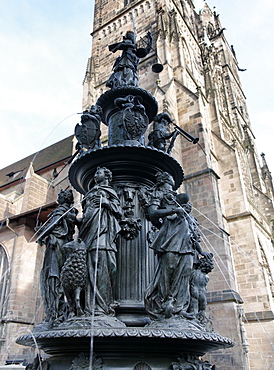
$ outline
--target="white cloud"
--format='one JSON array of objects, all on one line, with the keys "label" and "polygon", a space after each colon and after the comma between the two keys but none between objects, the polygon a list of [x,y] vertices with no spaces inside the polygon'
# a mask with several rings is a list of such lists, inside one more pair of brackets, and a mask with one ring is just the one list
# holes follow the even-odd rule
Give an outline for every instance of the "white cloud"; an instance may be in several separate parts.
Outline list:
[{"label": "white cloud", "polygon": [[82,86],[87,60],[89,56],[91,43],[90,33],[92,16],[92,4],[87,0],[71,2],[65,7],[63,1],[57,0],[52,4],[42,1],[27,1],[19,0],[16,7],[13,2],[5,2],[3,12],[6,16],[1,18],[0,33],[0,47],[3,52],[0,61],[0,98],[1,102],[0,113],[0,119],[4,141],[1,146],[0,166],[1,168],[22,158],[40,149],[42,144],[46,146],[73,133],[75,124],[79,121],[79,116],[70,117],[57,127],[58,123],[71,114],[81,111],[82,91]]}]

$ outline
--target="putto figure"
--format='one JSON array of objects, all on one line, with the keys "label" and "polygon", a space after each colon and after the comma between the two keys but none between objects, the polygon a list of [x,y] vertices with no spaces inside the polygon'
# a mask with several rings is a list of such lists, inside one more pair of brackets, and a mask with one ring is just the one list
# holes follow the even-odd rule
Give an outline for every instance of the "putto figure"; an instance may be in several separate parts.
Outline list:
[{"label": "putto figure", "polygon": [[159,114],[154,118],[153,129],[154,130],[150,133],[148,137],[149,141],[148,146],[154,147],[160,150],[165,151],[166,151],[166,141],[171,138],[176,134],[176,129],[171,132],[167,132],[167,129],[170,123],[174,122],[173,121],[169,115],[168,113],[164,112]]},{"label": "putto figure", "polygon": [[213,259],[213,254],[211,254],[206,257],[201,258],[195,263],[195,267],[191,273],[190,284],[190,303],[188,311],[194,314],[196,319],[203,325],[206,325],[208,320],[205,313],[207,303],[206,296],[206,287],[210,278],[206,275],[213,270],[214,266]]},{"label": "putto figure", "polygon": [[67,191],[61,190],[57,198],[58,207],[52,211],[49,215],[50,218],[49,225],[43,229],[37,242],[41,245],[45,245],[46,247],[40,280],[41,290],[46,316],[46,322],[53,323],[62,313],[62,304],[64,301],[64,295],[61,285],[60,276],[61,270],[65,261],[65,254],[63,248],[65,243],[72,241],[75,230],[75,225],[78,223],[76,218],[78,211],[72,207],[73,201],[73,195],[71,190]]},{"label": "putto figure", "polygon": [[[85,302],[85,312],[90,315],[93,311],[93,295],[95,291],[95,305],[94,309],[95,315],[114,315],[114,290],[116,271],[116,239],[120,230],[119,221],[122,215],[119,198],[114,190],[110,185],[112,177],[111,171],[104,167],[98,167],[94,177],[95,185],[85,196],[83,203],[83,215],[79,232],[79,236],[85,244],[87,248],[87,267],[88,273]],[[96,280],[96,288],[93,286]],[[95,270],[97,268],[97,275]]]},{"label": "putto figure", "polygon": [[155,319],[161,319],[175,317],[194,318],[193,314],[188,312],[190,301],[190,279],[193,267],[194,256],[196,252],[206,257],[210,254],[202,250],[199,243],[194,243],[192,239],[193,235],[186,217],[187,215],[182,206],[188,202],[190,196],[186,193],[177,195],[173,190],[174,184],[174,180],[170,174],[163,172],[156,175],[157,179],[157,183],[148,208],[148,213],[151,220],[154,225],[160,229],[150,246],[158,256],[159,262],[154,277],[145,294],[145,307],[150,316]]},{"label": "putto figure", "polygon": [[142,55],[140,55],[140,49],[137,48],[137,46],[134,34],[132,31],[128,31],[124,37],[122,42],[115,43],[109,46],[109,50],[114,53],[119,50],[122,50],[122,55],[116,59],[113,68],[113,72],[112,74],[106,83],[106,86],[112,89],[119,87],[130,86],[138,86],[138,80],[137,69],[139,62],[139,57],[145,57],[149,53],[152,44],[152,40],[150,32],[147,33],[147,44],[146,48],[142,49]]}]

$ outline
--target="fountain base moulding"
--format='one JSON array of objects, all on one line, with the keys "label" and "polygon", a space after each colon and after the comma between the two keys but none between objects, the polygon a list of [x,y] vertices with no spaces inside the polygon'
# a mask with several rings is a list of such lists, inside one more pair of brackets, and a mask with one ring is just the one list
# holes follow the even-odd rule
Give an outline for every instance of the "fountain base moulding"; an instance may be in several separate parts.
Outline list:
[{"label": "fountain base moulding", "polygon": [[[46,360],[48,370],[75,369],[89,369],[89,364],[90,348],[92,335],[93,337],[93,364],[92,369],[131,369],[139,369],[135,365],[142,362],[148,367],[140,367],[140,369],[151,369],[166,370],[176,368],[172,365],[182,356],[194,358],[202,363],[198,358],[208,352],[233,346],[232,342],[229,338],[223,337],[215,333],[211,333],[201,330],[186,319],[184,323],[185,328],[179,328],[153,327],[99,327],[76,329],[72,327],[69,329],[54,329],[36,332],[34,330],[33,335],[24,335],[17,339],[17,343],[27,346],[34,346],[37,344],[39,348],[44,350],[48,354],[52,356]],[[179,360],[177,369],[185,369]],[[206,365],[198,369],[215,369]],[[75,365],[76,361],[80,361],[82,365]]]}]

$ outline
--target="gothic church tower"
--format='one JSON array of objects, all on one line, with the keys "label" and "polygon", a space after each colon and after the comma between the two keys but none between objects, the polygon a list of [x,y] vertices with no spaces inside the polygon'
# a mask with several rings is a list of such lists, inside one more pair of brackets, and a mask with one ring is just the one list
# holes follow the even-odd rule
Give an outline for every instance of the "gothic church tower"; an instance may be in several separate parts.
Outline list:
[{"label": "gothic church tower", "polygon": [[[236,345],[232,349],[212,354],[210,361],[221,369],[260,369],[271,368],[274,331],[274,311],[273,225],[273,187],[270,173],[263,155],[263,167],[261,168],[254,141],[254,136],[251,128],[244,95],[239,76],[240,70],[234,49],[228,45],[218,15],[205,4],[202,11],[195,9],[195,0],[137,0],[130,2],[126,0],[96,0],[95,5],[92,53],[88,63],[84,84],[83,108],[88,109],[106,89],[105,83],[111,73],[111,68],[117,56],[108,51],[108,45],[118,42],[127,31],[136,28],[137,40],[144,37],[148,30],[152,33],[153,49],[141,62],[139,68],[139,86],[153,94],[159,105],[159,112],[169,112],[175,123],[195,137],[199,137],[199,145],[194,145],[181,137],[177,138],[172,154],[184,167],[185,179],[181,190],[189,192],[201,229],[201,235],[205,248],[215,255],[215,266],[208,289],[208,313],[214,323],[214,329],[222,335],[230,337]],[[151,71],[151,65],[161,62],[165,69],[157,75]],[[146,47],[141,39],[139,46]]]}]

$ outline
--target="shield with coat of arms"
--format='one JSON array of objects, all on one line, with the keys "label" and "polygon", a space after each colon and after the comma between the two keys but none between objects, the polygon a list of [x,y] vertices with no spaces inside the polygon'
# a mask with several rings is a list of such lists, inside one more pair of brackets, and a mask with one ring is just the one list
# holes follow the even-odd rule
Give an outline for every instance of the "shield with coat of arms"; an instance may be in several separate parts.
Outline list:
[{"label": "shield with coat of arms", "polygon": [[123,123],[126,134],[128,140],[139,140],[145,132],[148,126],[149,122],[149,120],[143,108],[143,106],[140,107],[139,105],[135,105],[132,107],[128,107],[124,109],[123,114]]},{"label": "shield with coat of arms", "polygon": [[100,124],[96,118],[88,114],[86,114],[81,117],[81,120],[82,124],[77,124],[75,128],[75,135],[80,145],[82,145],[84,148],[89,149],[93,148],[96,144],[96,140],[98,140],[100,136],[100,132],[101,133],[99,128]]}]

